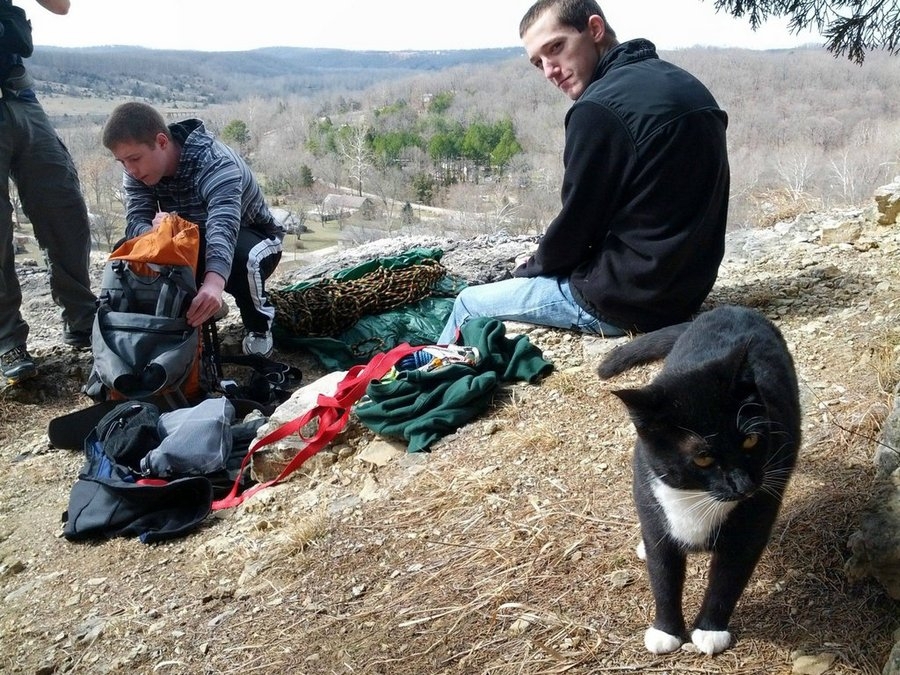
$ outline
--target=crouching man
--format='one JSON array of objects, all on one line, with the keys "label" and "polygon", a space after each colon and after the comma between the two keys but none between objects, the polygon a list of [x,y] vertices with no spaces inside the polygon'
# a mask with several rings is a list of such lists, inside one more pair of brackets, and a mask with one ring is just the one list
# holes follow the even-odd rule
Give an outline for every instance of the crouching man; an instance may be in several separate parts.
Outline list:
[{"label": "crouching man", "polygon": [[231,148],[214,137],[199,119],[187,119],[168,126],[159,111],[144,103],[128,102],[115,108],[103,129],[102,142],[124,168],[123,186],[126,199],[126,237],[132,238],[152,228],[170,211],[200,226],[201,250],[198,265],[198,292],[185,317],[192,326],[200,326],[222,308],[224,290],[234,297],[245,331],[242,346],[244,353],[268,356],[273,352],[272,326],[275,310],[266,297],[265,282],[281,260],[284,231],[271,214],[258,183],[245,161]]}]

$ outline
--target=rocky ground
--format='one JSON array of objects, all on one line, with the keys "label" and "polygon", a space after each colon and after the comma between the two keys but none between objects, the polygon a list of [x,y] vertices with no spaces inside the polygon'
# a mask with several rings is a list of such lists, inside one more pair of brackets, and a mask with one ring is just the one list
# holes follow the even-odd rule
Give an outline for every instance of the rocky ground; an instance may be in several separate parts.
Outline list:
[{"label": "rocky ground", "polygon": [[[803,450],[772,540],[733,618],[734,646],[713,659],[686,650],[659,658],[644,651],[641,637],[653,611],[646,573],[633,551],[640,535],[629,492],[632,428],[610,388],[647,381],[655,367],[640,368],[609,383],[597,380],[593,367],[614,343],[563,331],[510,325],[510,331],[525,331],[557,368],[542,383],[503,386],[488,413],[436,444],[428,454],[407,454],[353,422],[336,444],[284,484],[262,492],[238,508],[215,514],[199,532],[169,543],[148,546],[132,538],[77,545],[63,539],[60,518],[82,461],[80,454],[49,448],[45,433],[49,419],[90,403],[78,392],[90,366],[90,352],[74,352],[59,342],[59,324],[41,268],[22,268],[32,352],[43,363],[40,377],[0,395],[0,671],[30,673],[486,673],[878,674],[885,668],[900,625],[900,611],[849,540],[876,507],[871,495],[881,489],[873,458],[900,374],[900,228],[875,225],[870,213],[808,214],[772,229],[731,232],[726,260],[708,306],[733,302],[757,308],[781,326],[796,360],[805,415]],[[442,246],[449,271],[482,281],[503,276],[530,241],[499,236],[461,243],[433,239],[393,240],[309,260],[301,272],[279,274],[278,283],[331,271],[360,260],[421,244]],[[706,559],[691,558],[685,598],[686,613],[695,611],[704,585]],[[300,366],[308,383],[326,373],[306,354],[279,350],[277,357]],[[239,339],[233,311],[222,330],[228,345]]]}]

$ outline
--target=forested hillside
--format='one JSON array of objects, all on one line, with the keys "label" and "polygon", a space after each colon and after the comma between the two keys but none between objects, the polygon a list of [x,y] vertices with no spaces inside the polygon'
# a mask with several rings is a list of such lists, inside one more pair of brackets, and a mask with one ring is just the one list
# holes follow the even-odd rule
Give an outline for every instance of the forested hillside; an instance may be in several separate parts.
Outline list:
[{"label": "forested hillside", "polygon": [[[326,218],[337,217],[342,237],[362,240],[424,225],[459,232],[539,232],[555,214],[562,170],[563,119],[570,102],[543,79],[517,49],[451,52],[401,53],[282,49],[210,54],[121,48],[65,49],[40,49],[31,62],[46,106],[76,158],[101,244],[121,232],[120,171],[98,140],[103,120],[116,103],[130,99],[146,100],[163,109],[172,120],[197,115],[251,161],[273,203],[315,228]],[[861,67],[818,48],[766,51],[695,48],[660,54],[700,76],[729,114],[729,141],[732,170],[731,226],[766,225],[803,210],[866,203],[875,188],[900,172],[900,76],[897,57],[873,51]],[[344,191],[369,197],[365,218],[353,210],[325,213],[327,194]],[[436,215],[428,207],[451,210]]]},{"label": "forested hillside", "polygon": [[419,72],[438,71],[463,64],[485,64],[508,59],[520,52],[516,49],[463,50],[424,52],[386,52],[276,47],[240,52],[229,51],[215,52],[156,50],[133,47],[98,47],[78,49],[51,47],[39,47],[29,62],[34,74],[41,82],[38,89],[45,94],[106,97],[143,97],[171,105],[181,102],[196,105],[234,102],[250,96],[275,97],[290,95],[307,95],[339,89],[363,89],[375,81],[396,79]]}]

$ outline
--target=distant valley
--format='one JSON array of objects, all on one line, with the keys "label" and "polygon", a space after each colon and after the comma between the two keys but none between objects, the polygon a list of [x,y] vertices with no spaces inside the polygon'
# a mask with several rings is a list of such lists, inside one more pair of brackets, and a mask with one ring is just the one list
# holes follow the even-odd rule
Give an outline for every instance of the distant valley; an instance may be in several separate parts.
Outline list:
[{"label": "distant valley", "polygon": [[417,74],[427,74],[462,65],[486,65],[523,56],[520,48],[399,52],[360,51],[275,47],[239,52],[208,52],[184,50],[153,50],[135,47],[58,48],[38,46],[27,64],[38,82],[38,93],[44,100],[55,97],[118,99],[125,97],[146,99],[184,107],[196,107],[231,103],[251,97],[265,98],[314,95],[325,92],[358,91],[380,81],[395,80]]}]

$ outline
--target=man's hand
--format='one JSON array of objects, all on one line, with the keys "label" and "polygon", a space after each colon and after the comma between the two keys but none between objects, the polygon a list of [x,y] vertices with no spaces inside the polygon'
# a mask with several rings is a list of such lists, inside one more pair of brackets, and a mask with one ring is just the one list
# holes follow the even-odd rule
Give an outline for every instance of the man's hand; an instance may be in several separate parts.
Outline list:
[{"label": "man's hand", "polygon": [[533,244],[529,246],[528,250],[521,254],[515,258],[515,267],[519,267],[523,265],[531,258],[538,248],[538,244]]},{"label": "man's hand", "polygon": [[189,324],[194,327],[198,327],[213,316],[221,307],[223,303],[222,296],[226,282],[220,275],[213,272],[207,272],[196,296],[189,307],[186,317]]},{"label": "man's hand", "polygon": [[40,5],[54,14],[63,15],[67,14],[70,8],[70,0],[36,0]]},{"label": "man's hand", "polygon": [[166,212],[162,212],[157,212],[152,221],[152,227],[153,229],[157,228],[164,218],[166,218],[169,214]]}]

